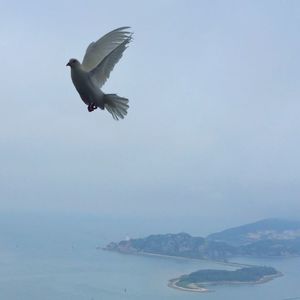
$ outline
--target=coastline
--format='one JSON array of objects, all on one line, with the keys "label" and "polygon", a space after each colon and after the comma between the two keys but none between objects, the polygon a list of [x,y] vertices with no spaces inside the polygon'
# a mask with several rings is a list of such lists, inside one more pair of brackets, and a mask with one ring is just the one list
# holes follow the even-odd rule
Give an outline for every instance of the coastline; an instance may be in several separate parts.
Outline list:
[{"label": "coastline", "polygon": [[[189,286],[184,287],[177,285],[177,284],[181,277],[170,279],[168,282],[167,286],[180,291],[195,292],[202,293],[211,292],[214,290],[209,289],[208,286],[227,285],[250,285],[263,284],[283,275],[280,271],[275,274],[271,275],[266,275],[256,281],[245,282],[241,281],[229,281],[211,282],[191,283],[187,285]],[[194,258],[179,256],[160,254],[145,252],[133,252],[127,251],[129,252],[115,250],[104,248],[101,250],[116,252],[120,254],[135,255],[144,256],[148,256],[172,259],[180,260],[199,261],[203,261],[210,262],[221,265],[226,266],[239,268],[242,267],[254,267],[258,265],[243,264],[235,262],[225,261],[220,261],[211,259],[203,258]]]},{"label": "coastline", "polygon": [[179,278],[177,278],[169,280],[168,285],[168,287],[173,288],[177,290],[183,291],[194,292],[198,292],[202,293],[206,292],[210,292],[210,290],[206,288],[200,286],[196,284],[190,284],[189,287],[181,287],[176,284],[179,280]]},{"label": "coastline", "polygon": [[278,274],[270,275],[266,275],[264,276],[260,279],[256,281],[245,282],[241,281],[226,281],[214,282],[210,282],[192,283],[185,287],[178,286],[177,284],[180,279],[180,277],[169,280],[168,287],[183,291],[194,292],[209,292],[213,291],[207,288],[208,286],[229,285],[251,285],[262,284],[270,281],[278,277],[280,277],[284,275],[280,272],[276,273]]},{"label": "coastline", "polygon": [[255,266],[257,265],[246,264],[234,262],[226,261],[222,261],[205,258],[195,258],[180,256],[161,254],[159,254],[147,252],[132,252],[128,251],[128,252],[116,250],[106,249],[108,248],[103,247],[102,250],[107,251],[115,252],[121,254],[132,255],[145,256],[149,256],[174,259],[180,260],[197,261],[203,261],[215,263],[221,265],[223,265],[233,267],[248,267]]}]

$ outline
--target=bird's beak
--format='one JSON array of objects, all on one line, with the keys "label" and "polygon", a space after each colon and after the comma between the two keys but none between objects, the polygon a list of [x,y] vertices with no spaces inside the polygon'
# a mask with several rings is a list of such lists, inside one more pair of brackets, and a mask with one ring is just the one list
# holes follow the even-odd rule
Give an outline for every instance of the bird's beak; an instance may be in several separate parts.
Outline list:
[{"label": "bird's beak", "polygon": [[69,61],[66,65],[66,66],[70,66],[70,65]]}]

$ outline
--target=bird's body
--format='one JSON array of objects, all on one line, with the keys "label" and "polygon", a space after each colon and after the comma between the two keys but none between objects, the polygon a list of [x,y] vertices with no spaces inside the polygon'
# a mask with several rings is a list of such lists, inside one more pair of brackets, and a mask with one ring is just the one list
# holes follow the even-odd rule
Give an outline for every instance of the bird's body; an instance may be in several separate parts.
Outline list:
[{"label": "bird's body", "polygon": [[86,72],[82,67],[80,63],[78,65],[71,69],[71,75],[72,81],[76,89],[84,103],[89,106],[90,105],[94,104],[98,107],[102,109],[104,109],[104,94],[98,86],[94,84],[91,78],[90,77],[89,72]]},{"label": "bird's body", "polygon": [[82,64],[76,59],[70,59],[67,65],[71,67],[71,75],[72,81],[82,100],[87,105],[90,112],[98,108],[105,109],[117,120],[124,117],[127,113],[127,109],[129,108],[128,99],[120,97],[115,94],[104,94],[100,88],[104,85],[116,63],[119,61],[128,44],[131,40],[131,33],[124,30],[130,27],[122,27],[108,33],[97,41],[90,44],[86,51]]}]

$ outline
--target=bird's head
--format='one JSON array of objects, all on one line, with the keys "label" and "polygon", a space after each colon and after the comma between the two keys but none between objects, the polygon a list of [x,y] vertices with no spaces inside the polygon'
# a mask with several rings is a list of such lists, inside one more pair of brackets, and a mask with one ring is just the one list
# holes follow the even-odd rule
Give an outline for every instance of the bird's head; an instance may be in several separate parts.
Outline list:
[{"label": "bird's head", "polygon": [[80,65],[79,61],[77,59],[71,58],[67,64],[65,65],[67,66],[71,66],[69,67],[73,68]]}]

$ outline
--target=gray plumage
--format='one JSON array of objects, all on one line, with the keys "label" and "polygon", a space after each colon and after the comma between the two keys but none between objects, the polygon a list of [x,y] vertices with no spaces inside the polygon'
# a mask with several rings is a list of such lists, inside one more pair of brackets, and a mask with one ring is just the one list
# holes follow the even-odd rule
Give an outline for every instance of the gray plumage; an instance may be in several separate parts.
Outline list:
[{"label": "gray plumage", "polygon": [[77,59],[70,59],[67,65],[71,67],[71,77],[74,85],[84,103],[88,106],[88,111],[94,111],[96,108],[105,109],[112,115],[115,120],[123,119],[126,114],[129,107],[127,98],[120,97],[115,94],[104,94],[101,89],[101,88],[105,83],[114,67],[121,58],[124,52],[132,38],[132,34],[127,30],[131,27],[122,27],[109,32],[97,41],[90,44],[87,49],[81,64]]}]

